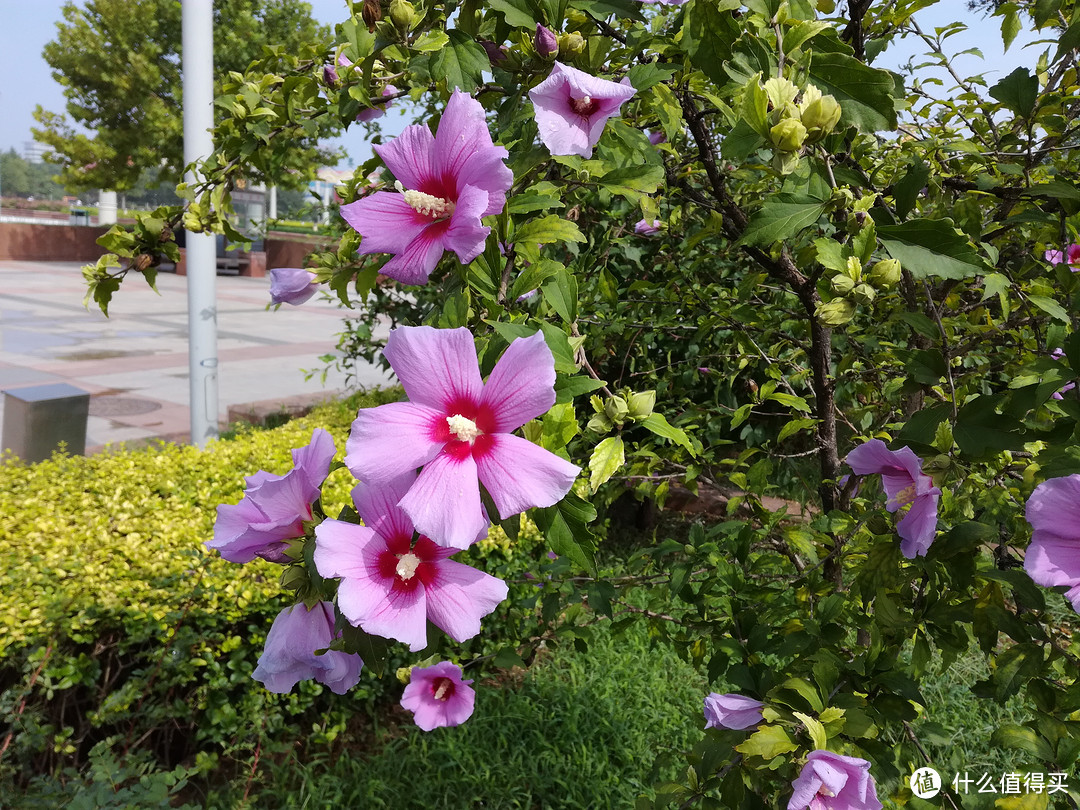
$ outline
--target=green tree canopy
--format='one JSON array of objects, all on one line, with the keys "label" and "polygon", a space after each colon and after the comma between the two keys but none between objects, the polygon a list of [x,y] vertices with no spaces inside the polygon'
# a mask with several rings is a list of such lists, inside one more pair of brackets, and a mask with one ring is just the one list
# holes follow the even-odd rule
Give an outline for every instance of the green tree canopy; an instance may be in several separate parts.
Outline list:
[{"label": "green tree canopy", "polygon": [[[183,168],[182,146],[181,5],[177,0],[91,0],[84,5],[67,2],[54,40],[46,45],[43,54],[68,98],[65,114],[37,108],[34,115],[42,128],[33,130],[35,138],[53,148],[48,158],[63,167],[60,179],[69,189],[112,188],[124,191],[135,186],[144,169],[159,168],[162,181],[179,179]],[[243,72],[251,62],[263,56],[263,46],[280,46],[292,53],[303,43],[330,43],[328,31],[312,19],[310,5],[298,0],[221,0],[215,4],[214,35],[215,77],[226,76],[230,71]],[[271,181],[288,183],[295,170],[300,169],[297,181],[320,161],[315,138],[297,140],[289,157],[268,168]]]}]

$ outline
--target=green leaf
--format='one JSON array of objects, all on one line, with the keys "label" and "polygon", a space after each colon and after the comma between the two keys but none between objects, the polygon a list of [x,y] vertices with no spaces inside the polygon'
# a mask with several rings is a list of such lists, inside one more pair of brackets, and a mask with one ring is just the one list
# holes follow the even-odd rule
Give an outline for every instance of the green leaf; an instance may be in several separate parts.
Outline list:
[{"label": "green leaf", "polygon": [[831,238],[823,237],[814,241],[816,260],[824,267],[835,272],[847,274],[847,252],[840,243]]},{"label": "green leaf", "polygon": [[662,166],[645,164],[647,165],[629,166],[615,169],[607,173],[598,180],[599,184],[613,193],[619,194],[635,204],[643,194],[653,194],[664,179],[664,170]]},{"label": "green leaf", "polygon": [[542,284],[550,278],[556,275],[563,266],[560,262],[548,259],[542,259],[538,262],[535,262],[524,268],[511,287],[510,298],[515,300],[522,295],[536,289],[540,288]]},{"label": "green leaf", "polygon": [[344,648],[351,652],[359,653],[366,669],[370,669],[376,676],[381,678],[385,671],[390,642],[384,638],[371,635],[345,621],[337,621],[337,629],[341,632]]},{"label": "green leaf", "polygon": [[897,442],[921,444],[927,446],[932,446],[936,434],[937,426],[951,415],[951,405],[944,403],[930,406],[911,415],[907,422],[897,435]]},{"label": "green leaf", "polygon": [[572,376],[558,375],[555,383],[556,403],[571,402],[575,397],[598,390],[604,386],[606,382],[585,376]]},{"label": "green leaf", "polygon": [[506,209],[509,214],[516,214],[529,213],[533,211],[564,207],[564,203],[556,196],[531,192],[514,196],[507,201]]},{"label": "green leaf", "polygon": [[866,66],[856,58],[842,53],[826,53],[815,51],[812,57],[809,74],[810,81],[824,93],[833,95],[841,107],[840,128],[855,125],[863,132],[872,132],[896,129],[897,121],[893,99],[896,83],[893,74]]},{"label": "green leaf", "polygon": [[682,32],[682,43],[693,65],[720,86],[727,83],[727,77],[722,63],[731,58],[733,45],[741,33],[739,25],[730,12],[740,7],[741,3],[736,0],[693,0],[686,8]]},{"label": "green leaf", "polygon": [[1028,301],[1055,319],[1067,324],[1071,323],[1068,313],[1061,305],[1052,299],[1043,296],[1033,295],[1028,295]]},{"label": "green leaf", "polygon": [[448,89],[459,88],[464,91],[470,93],[482,83],[482,71],[490,67],[490,63],[485,51],[471,36],[461,30],[452,30],[447,32],[449,39],[448,45],[434,55],[431,62],[432,77],[437,80],[445,80]]},{"label": "green leaf", "polygon": [[770,245],[796,235],[805,228],[815,223],[826,209],[824,204],[810,198],[796,198],[789,195],[777,195],[765,202],[761,209],[751,218],[738,244],[751,245]]},{"label": "green leaf", "polygon": [[536,509],[533,514],[537,526],[544,532],[552,551],[561,556],[565,556],[591,575],[596,576],[595,558],[596,545],[587,524],[596,519],[596,511],[592,505],[571,492],[564,499],[554,506],[542,509]]},{"label": "green leaf", "polygon": [[487,4],[496,11],[502,13],[508,25],[516,27],[522,27],[534,30],[537,22],[542,22],[535,18],[531,9],[531,4],[526,0],[488,0]]},{"label": "green leaf", "polygon": [[996,406],[1000,401],[999,397],[978,396],[959,409],[954,430],[955,441],[965,456],[977,457],[1006,450],[1021,450],[1026,439],[1025,435],[1019,431],[1021,425],[1018,421],[996,411]]},{"label": "green leaf", "polygon": [[671,440],[685,449],[692,455],[697,455],[686,433],[682,430],[669,424],[666,418],[660,413],[654,412],[639,424],[660,437]]},{"label": "green leaf", "polygon": [[572,403],[556,403],[544,416],[542,421],[541,444],[545,449],[554,452],[562,449],[578,433],[579,427]]},{"label": "green leaf", "polygon": [[540,218],[530,220],[516,230],[514,236],[515,242],[539,244],[561,244],[567,242],[585,242],[585,238],[576,224],[557,215],[547,215]]},{"label": "green leaf", "polygon": [[1043,761],[1052,764],[1056,759],[1053,750],[1047,741],[1037,735],[1030,729],[1022,726],[1011,724],[1006,724],[995,729],[991,737],[991,744],[1000,747],[1023,751],[1033,754]]},{"label": "green leaf", "polygon": [[808,733],[815,749],[823,749],[827,748],[827,737],[823,726],[817,719],[801,712],[793,712],[794,716],[802,722]]},{"label": "green leaf", "polygon": [[570,6],[585,12],[597,19],[603,20],[613,15],[618,17],[632,19],[643,23],[644,19],[638,7],[640,4],[634,0],[571,0]]},{"label": "green leaf", "polygon": [[563,373],[572,374],[578,370],[574,357],[574,351],[565,332],[556,326],[543,321],[538,321],[540,329],[544,334],[546,343],[553,354],[555,362],[555,371]]},{"label": "green leaf", "polygon": [[740,119],[731,130],[725,134],[721,143],[721,156],[728,160],[740,162],[744,160],[764,145],[765,139],[745,121]]},{"label": "green leaf", "polygon": [[576,278],[565,267],[560,265],[556,269],[554,276],[541,287],[545,299],[567,324],[573,324],[577,318],[578,294],[578,286]]},{"label": "green leaf", "polygon": [[797,749],[798,745],[792,741],[784,727],[773,725],[764,725],[734,749],[747,756],[757,755],[768,762],[777,756]]},{"label": "green leaf", "polygon": [[760,74],[756,74],[745,86],[742,104],[740,108],[740,113],[743,121],[760,136],[765,139],[769,139],[771,127],[768,118],[768,108],[769,102],[767,94],[760,80]]},{"label": "green leaf", "polygon": [[802,45],[828,28],[829,24],[823,21],[806,21],[794,26],[783,35],[783,49],[785,54],[789,54]]},{"label": "green leaf", "polygon": [[930,172],[928,165],[917,157],[910,166],[903,178],[896,182],[893,188],[893,193],[897,217],[902,220],[909,214],[923,188],[926,187]]},{"label": "green leaf", "polygon": [[989,269],[977,254],[967,238],[956,230],[951,220],[912,219],[900,225],[878,227],[878,237],[890,255],[917,279],[932,277],[951,279],[963,279],[977,275]]},{"label": "green leaf", "polygon": [[661,128],[669,140],[673,140],[684,130],[685,126],[682,110],[671,89],[666,84],[658,84],[651,89],[652,108],[660,120]]},{"label": "green leaf", "polygon": [[989,94],[1008,108],[1023,118],[1028,119],[1034,110],[1038,100],[1038,78],[1032,75],[1023,67],[1019,67],[988,90]]},{"label": "green leaf", "polygon": [[677,72],[676,68],[665,66],[655,61],[643,64],[636,64],[628,71],[627,75],[631,84],[639,93],[667,81]]},{"label": "green leaf", "polygon": [[595,447],[589,462],[591,491],[595,492],[604,483],[609,480],[614,473],[625,464],[624,442],[620,436],[607,437]]},{"label": "green leaf", "polygon": [[1005,53],[1007,51],[1022,28],[1019,12],[1016,7],[1011,7],[1003,17],[1001,25],[1001,33]]}]

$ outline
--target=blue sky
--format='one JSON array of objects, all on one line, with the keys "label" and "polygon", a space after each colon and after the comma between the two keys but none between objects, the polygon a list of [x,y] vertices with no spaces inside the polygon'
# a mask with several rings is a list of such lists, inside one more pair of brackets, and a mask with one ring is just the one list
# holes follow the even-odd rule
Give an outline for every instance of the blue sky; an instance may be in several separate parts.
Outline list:
[{"label": "blue sky", "polygon": [[[55,35],[55,23],[60,20],[64,0],[0,0],[0,149],[23,152],[24,142],[31,140],[32,114],[35,105],[40,104],[48,111],[63,111],[64,98],[59,85],[51,76],[49,68],[41,56],[42,49]],[[955,52],[976,46],[983,50],[984,61],[973,56],[961,58],[957,70],[963,76],[981,71],[987,74],[988,84],[992,84],[1019,65],[1033,66],[1044,45],[1024,49],[1025,39],[1022,33],[1006,55],[1001,53],[1000,19],[982,17],[967,11],[963,0],[941,0],[937,5],[918,13],[917,17],[926,32],[960,18],[970,30],[947,40]],[[910,57],[925,50],[915,37],[909,37],[891,48],[877,60],[876,66],[895,69]],[[331,26],[348,16],[345,0],[309,0],[317,20]],[[340,141],[354,160],[361,161],[370,155],[370,149],[362,141],[362,128],[355,128]],[[404,118],[391,112],[386,129],[393,132],[403,126]]]}]

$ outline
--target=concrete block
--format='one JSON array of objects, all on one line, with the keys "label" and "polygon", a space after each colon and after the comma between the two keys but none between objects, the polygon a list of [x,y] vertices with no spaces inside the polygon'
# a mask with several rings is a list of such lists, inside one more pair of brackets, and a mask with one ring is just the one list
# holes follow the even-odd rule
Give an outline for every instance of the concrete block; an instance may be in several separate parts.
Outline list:
[{"label": "concrete block", "polygon": [[89,393],[66,383],[55,383],[5,391],[3,418],[2,447],[11,451],[24,462],[31,463],[48,459],[63,441],[69,454],[85,455],[87,422],[89,406]]}]

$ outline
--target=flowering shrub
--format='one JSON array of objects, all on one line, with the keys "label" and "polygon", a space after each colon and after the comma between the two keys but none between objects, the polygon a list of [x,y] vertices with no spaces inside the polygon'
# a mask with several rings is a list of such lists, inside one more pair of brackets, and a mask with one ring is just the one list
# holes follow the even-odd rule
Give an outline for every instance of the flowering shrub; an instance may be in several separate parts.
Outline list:
[{"label": "flowering shrub", "polygon": [[[1049,772],[1071,768],[1080,751],[1075,719],[1080,644],[1061,625],[1075,626],[1069,603],[1044,587],[1075,589],[1073,534],[1056,512],[1080,470],[1080,406],[1069,384],[1080,372],[1080,344],[1072,314],[1080,288],[1069,250],[1078,240],[1076,2],[996,3],[1005,47],[1025,28],[1046,46],[1036,66],[997,77],[951,75],[953,90],[881,68],[881,57],[901,35],[922,41],[933,62],[950,66],[946,45],[959,23],[928,34],[911,15],[934,0],[875,3],[789,0],[463,4],[395,2],[381,21],[370,2],[338,27],[336,40],[296,54],[288,78],[253,68],[226,88],[215,156],[185,211],[160,211],[128,233],[105,237],[123,256],[86,269],[91,293],[103,306],[140,254],[159,254],[166,224],[226,229],[228,181],[278,160],[292,137],[378,106],[390,81],[413,99],[418,123],[384,144],[341,190],[346,222],[337,248],[314,258],[313,276],[362,312],[344,343],[395,368],[410,400],[358,412],[344,462],[366,488],[421,470],[383,511],[413,523],[392,539],[326,496],[291,547],[283,582],[307,606],[336,600],[337,651],[361,655],[367,669],[383,667],[393,638],[414,648],[432,640],[418,631],[421,612],[457,641],[470,635],[498,593],[490,581],[469,573],[476,591],[440,613],[424,579],[495,521],[513,542],[523,509],[575,574],[544,583],[539,616],[635,618],[705,672],[717,687],[761,704],[761,722],[739,729],[709,729],[689,758],[685,783],[664,786],[654,803],[733,807],[877,807],[881,796],[912,799],[906,776],[931,759],[922,737],[934,734],[920,680],[976,645],[990,664],[974,695],[997,702],[1022,695],[1029,719],[997,730],[993,740]],[[719,505],[716,519],[636,548],[618,578],[596,578],[597,512],[629,491],[660,503],[705,489]],[[449,644],[438,653],[469,673],[485,662]],[[367,338],[380,317],[394,326],[384,353]],[[322,68],[343,55],[352,66],[325,82]],[[940,772],[964,771],[965,763],[943,753]],[[953,807],[974,802],[946,784]],[[373,284],[380,270],[403,286]],[[418,666],[436,652],[413,649]],[[521,651],[534,636],[521,626]]]}]

